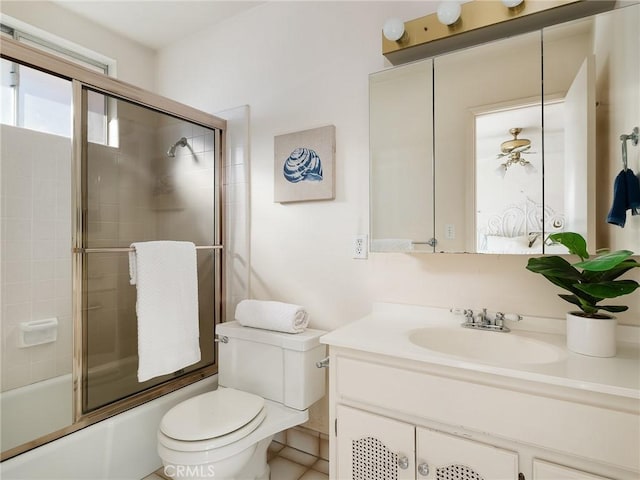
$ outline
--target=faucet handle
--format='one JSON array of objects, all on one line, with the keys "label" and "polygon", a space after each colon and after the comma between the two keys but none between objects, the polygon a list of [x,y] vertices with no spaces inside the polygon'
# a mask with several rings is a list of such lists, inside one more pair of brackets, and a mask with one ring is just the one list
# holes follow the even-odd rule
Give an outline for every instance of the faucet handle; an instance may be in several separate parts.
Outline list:
[{"label": "faucet handle", "polygon": [[469,309],[463,309],[454,307],[450,309],[450,312],[456,315],[462,315],[465,317],[465,321],[462,325],[468,325],[475,324],[476,322],[475,314],[474,314],[473,310]]},{"label": "faucet handle", "polygon": [[462,315],[466,318],[469,319],[473,319],[474,315],[474,314],[473,310],[469,309],[464,309],[455,307],[451,307],[453,308],[450,308],[450,312],[456,315]]},{"label": "faucet handle", "polygon": [[521,315],[517,314],[506,314],[502,312],[496,312],[494,320],[494,324],[499,327],[503,327],[504,325],[504,320],[515,321],[521,321],[523,317]]}]

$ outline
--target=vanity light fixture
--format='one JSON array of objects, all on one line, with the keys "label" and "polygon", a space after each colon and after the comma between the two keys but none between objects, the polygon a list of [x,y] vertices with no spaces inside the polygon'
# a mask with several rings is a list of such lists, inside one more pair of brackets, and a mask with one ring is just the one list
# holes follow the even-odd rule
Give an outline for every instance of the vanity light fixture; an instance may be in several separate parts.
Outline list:
[{"label": "vanity light fixture", "polygon": [[460,2],[456,0],[445,0],[438,5],[437,12],[437,17],[439,22],[444,25],[451,26],[457,23],[460,18],[461,13],[462,9]]},{"label": "vanity light fixture", "polygon": [[393,65],[397,65],[510,36],[538,30],[543,27],[565,22],[610,10],[615,7],[617,0],[474,0],[463,3],[457,0],[443,0],[438,6],[436,13],[404,22],[397,20],[385,22],[382,39],[382,53]]}]

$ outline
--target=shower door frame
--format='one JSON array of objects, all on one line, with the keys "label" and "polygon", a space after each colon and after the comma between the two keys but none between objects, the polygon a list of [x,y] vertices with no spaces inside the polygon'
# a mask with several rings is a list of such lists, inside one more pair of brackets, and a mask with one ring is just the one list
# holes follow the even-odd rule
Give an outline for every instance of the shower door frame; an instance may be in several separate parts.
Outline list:
[{"label": "shower door frame", "polygon": [[86,413],[82,409],[82,396],[84,388],[83,367],[86,357],[83,347],[86,333],[83,328],[84,304],[83,258],[87,250],[83,248],[83,230],[86,220],[86,205],[82,205],[85,195],[83,184],[83,143],[82,98],[85,87],[214,130],[215,134],[215,156],[214,179],[216,195],[214,206],[214,244],[212,248],[215,259],[214,283],[215,293],[219,301],[214,307],[214,326],[224,318],[225,303],[223,239],[224,211],[223,205],[224,189],[222,178],[222,167],[224,163],[226,128],[225,120],[129,84],[8,38],[3,38],[0,44],[0,57],[72,81],[72,132],[71,136],[72,152],[72,246],[73,358],[72,374],[73,386],[73,423],[66,427],[0,453],[0,462],[52,441],[217,373],[217,348],[214,353],[214,363]]}]

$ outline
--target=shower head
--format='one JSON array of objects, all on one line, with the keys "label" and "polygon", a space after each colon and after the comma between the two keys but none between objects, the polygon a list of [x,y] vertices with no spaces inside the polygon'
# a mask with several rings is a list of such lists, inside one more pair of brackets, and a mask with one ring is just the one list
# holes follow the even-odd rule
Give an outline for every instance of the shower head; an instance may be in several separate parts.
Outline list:
[{"label": "shower head", "polygon": [[171,146],[167,152],[167,156],[172,158],[175,157],[175,151],[178,146],[184,147],[187,146],[187,140],[185,137],[181,137],[176,143]]}]

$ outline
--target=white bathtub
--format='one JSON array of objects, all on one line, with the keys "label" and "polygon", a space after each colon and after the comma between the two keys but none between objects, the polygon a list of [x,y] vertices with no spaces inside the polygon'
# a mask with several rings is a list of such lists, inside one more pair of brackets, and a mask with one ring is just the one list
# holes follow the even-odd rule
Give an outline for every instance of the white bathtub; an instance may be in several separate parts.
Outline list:
[{"label": "white bathtub", "polygon": [[7,450],[67,426],[72,423],[72,386],[71,373],[42,381],[4,392],[0,393],[1,429],[1,450]]},{"label": "white bathtub", "polygon": [[157,428],[162,417],[171,407],[190,397],[216,388],[217,376],[210,377],[69,435],[8,460],[0,464],[0,477],[4,480],[16,479],[79,480],[97,479],[114,480],[122,479],[139,480],[162,466],[161,461],[156,452],[156,436]]}]

